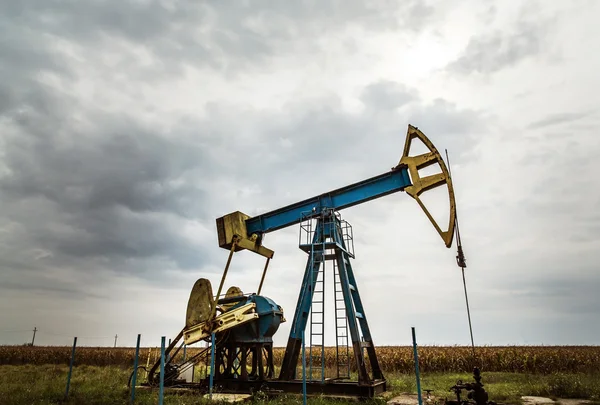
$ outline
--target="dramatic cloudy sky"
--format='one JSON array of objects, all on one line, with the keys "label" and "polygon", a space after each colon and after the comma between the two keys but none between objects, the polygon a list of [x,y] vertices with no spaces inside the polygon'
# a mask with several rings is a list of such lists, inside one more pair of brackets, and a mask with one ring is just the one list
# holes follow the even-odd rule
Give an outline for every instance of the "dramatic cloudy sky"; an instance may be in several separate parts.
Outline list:
[{"label": "dramatic cloudy sky", "polygon": [[[209,277],[216,289],[228,254],[217,246],[215,218],[236,210],[255,215],[389,170],[400,158],[408,123],[420,127],[440,150],[449,150],[464,248],[468,260],[467,279],[476,344],[600,344],[600,244],[599,129],[600,3],[592,0],[554,2],[426,0],[398,1],[96,1],[6,0],[0,6],[0,342],[25,343],[37,326],[36,344],[69,344],[76,335],[81,345],[110,345],[117,333],[120,345],[133,345],[138,332],[146,345],[160,344],[160,336],[174,337],[183,325],[189,292],[197,277]],[[466,344],[470,343],[460,268],[455,263],[455,246],[448,250],[415,202],[403,192],[342,211],[354,229],[356,257],[354,267],[376,345],[410,344],[411,326],[416,326],[420,344]],[[298,225],[267,235],[265,244],[276,251],[263,291],[285,308],[288,321],[277,334],[276,344],[286,343],[307,255],[298,249]],[[256,291],[264,259],[244,251],[235,256],[226,285],[239,285],[245,293]],[[442,217],[447,196],[433,192],[428,200]]]}]

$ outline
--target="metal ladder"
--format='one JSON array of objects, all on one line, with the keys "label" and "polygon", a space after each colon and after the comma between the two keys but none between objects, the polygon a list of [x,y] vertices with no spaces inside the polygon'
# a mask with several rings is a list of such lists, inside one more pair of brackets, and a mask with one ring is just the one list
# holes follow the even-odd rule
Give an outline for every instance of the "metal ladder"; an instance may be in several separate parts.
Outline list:
[{"label": "metal ladder", "polygon": [[333,260],[334,284],[335,317],[336,337],[336,353],[337,375],[337,379],[350,379],[350,355],[349,350],[348,327],[347,318],[342,289],[342,285],[336,260]]},{"label": "metal ladder", "polygon": [[323,248],[320,252],[314,252],[314,246],[311,255],[313,259],[318,255],[321,263],[316,279],[312,279],[312,285],[314,290],[310,313],[310,334],[309,357],[309,379],[324,382],[325,376],[324,315],[325,291],[325,261],[323,256],[325,252]]}]

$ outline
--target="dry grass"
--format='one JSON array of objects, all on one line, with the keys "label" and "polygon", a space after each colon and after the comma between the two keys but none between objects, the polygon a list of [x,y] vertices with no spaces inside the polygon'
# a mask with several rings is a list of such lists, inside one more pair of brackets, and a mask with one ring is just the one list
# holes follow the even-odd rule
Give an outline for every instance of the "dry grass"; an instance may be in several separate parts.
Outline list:
[{"label": "dry grass", "polygon": [[[600,346],[507,346],[505,347],[476,347],[477,363],[486,372],[523,372],[541,374],[550,374],[559,372],[582,373],[600,373]],[[463,372],[472,368],[471,348],[456,346],[451,347],[419,346],[419,363],[421,372]],[[71,347],[0,346],[0,365],[17,365],[68,364],[71,353]],[[132,366],[135,348],[78,347],[76,353],[75,365],[106,366]],[[378,356],[382,369],[386,372],[411,373],[415,370],[412,356],[412,347],[401,346],[377,347]],[[146,364],[149,353],[152,362],[158,354],[157,348],[142,348],[140,352],[140,364]],[[333,367],[335,363],[335,348],[326,348],[326,367]],[[275,364],[281,364],[284,348],[276,348],[274,352]],[[187,350],[188,357],[198,352],[199,348],[194,347]],[[182,350],[175,359],[182,357]]]}]

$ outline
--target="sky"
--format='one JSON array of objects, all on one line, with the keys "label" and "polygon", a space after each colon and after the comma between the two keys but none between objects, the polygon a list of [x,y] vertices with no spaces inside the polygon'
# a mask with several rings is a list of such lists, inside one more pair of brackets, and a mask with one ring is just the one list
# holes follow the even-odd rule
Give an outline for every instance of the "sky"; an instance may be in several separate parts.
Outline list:
[{"label": "sky", "polygon": [[[22,344],[31,341],[33,327],[37,328],[36,345],[68,345],[76,335],[79,345],[107,345],[133,346],[139,332],[144,346],[159,346],[161,337],[174,338],[183,326],[190,291],[197,278],[208,278],[216,291],[229,252],[218,247],[215,219],[236,210],[254,216],[389,171],[401,158],[408,124],[419,127],[442,153],[448,150],[467,268],[465,272],[475,345],[600,345],[600,239],[600,199],[599,75],[600,2],[589,0],[563,2],[494,0],[320,1],[89,1],[0,1],[0,244],[0,344]],[[470,339],[461,271],[455,261],[456,243],[448,250],[415,201],[405,193],[397,193],[340,211],[353,228],[356,257],[352,263],[375,345],[410,345],[413,326],[420,345],[467,345]],[[275,345],[286,345],[307,257],[298,247],[299,225],[266,234],[264,244],[275,251],[262,292],[283,307],[287,320],[275,335]],[[249,293],[257,290],[265,259],[246,250],[235,255],[225,283]],[[441,188],[423,197],[438,218],[448,217],[447,196]]]}]

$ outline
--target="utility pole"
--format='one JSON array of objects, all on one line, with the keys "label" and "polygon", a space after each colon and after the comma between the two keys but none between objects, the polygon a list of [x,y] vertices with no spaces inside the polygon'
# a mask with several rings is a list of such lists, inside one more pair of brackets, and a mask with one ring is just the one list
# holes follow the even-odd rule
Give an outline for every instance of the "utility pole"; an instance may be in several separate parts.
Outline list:
[{"label": "utility pole", "polygon": [[116,333],[115,337],[114,346],[116,349],[118,335]]},{"label": "utility pole", "polygon": [[38,329],[34,326],[32,341],[31,345],[33,346],[34,345],[35,337],[37,330]]}]

